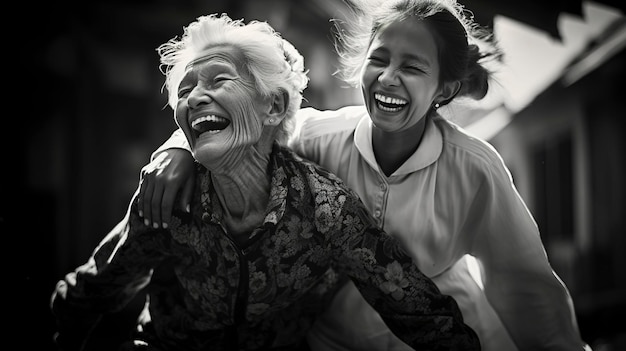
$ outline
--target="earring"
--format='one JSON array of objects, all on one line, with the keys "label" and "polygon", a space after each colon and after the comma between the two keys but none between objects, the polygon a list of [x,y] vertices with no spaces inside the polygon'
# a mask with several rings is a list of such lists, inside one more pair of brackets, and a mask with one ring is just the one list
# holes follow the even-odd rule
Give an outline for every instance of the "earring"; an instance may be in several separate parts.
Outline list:
[{"label": "earring", "polygon": [[275,118],[270,118],[269,121],[270,124],[273,124],[275,120],[273,119]]},{"label": "earring", "polygon": [[434,108],[437,109],[441,106],[440,105],[439,103],[435,103]]}]

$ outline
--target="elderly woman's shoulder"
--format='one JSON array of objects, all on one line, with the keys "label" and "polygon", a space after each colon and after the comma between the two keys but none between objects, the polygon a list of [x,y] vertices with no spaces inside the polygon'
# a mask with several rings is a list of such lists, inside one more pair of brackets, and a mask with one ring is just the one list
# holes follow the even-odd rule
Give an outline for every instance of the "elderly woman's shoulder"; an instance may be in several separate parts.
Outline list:
[{"label": "elderly woman's shoulder", "polygon": [[[352,190],[348,187],[342,179],[327,169],[312,161],[302,157],[288,147],[281,147],[282,153],[285,160],[292,163],[293,166],[288,168],[293,172],[299,173],[298,176],[310,184],[313,191],[324,191],[339,192],[343,193],[347,192],[352,194]],[[290,174],[290,176],[294,176],[297,174]]]}]

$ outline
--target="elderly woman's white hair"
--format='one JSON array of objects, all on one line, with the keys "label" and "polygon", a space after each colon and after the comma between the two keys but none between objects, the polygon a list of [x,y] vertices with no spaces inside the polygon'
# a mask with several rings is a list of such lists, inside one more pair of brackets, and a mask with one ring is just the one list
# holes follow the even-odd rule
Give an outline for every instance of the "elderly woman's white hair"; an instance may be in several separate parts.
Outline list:
[{"label": "elderly woman's white hair", "polygon": [[277,136],[277,140],[282,143],[286,142],[294,127],[294,117],[302,102],[302,93],[308,83],[309,79],[304,68],[304,60],[302,56],[292,44],[287,41],[266,22],[252,21],[246,24],[241,20],[234,20],[225,14],[212,14],[199,17],[185,28],[183,36],[179,39],[174,38],[159,46],[157,50],[161,58],[162,70],[166,76],[165,85],[168,92],[168,103],[174,110],[178,101],[178,87],[182,79],[187,65],[197,58],[208,47],[221,44],[233,45],[241,49],[246,61],[247,68],[253,79],[255,87],[260,94],[268,97],[282,91],[286,92],[290,98],[286,116],[282,123],[282,129]]}]

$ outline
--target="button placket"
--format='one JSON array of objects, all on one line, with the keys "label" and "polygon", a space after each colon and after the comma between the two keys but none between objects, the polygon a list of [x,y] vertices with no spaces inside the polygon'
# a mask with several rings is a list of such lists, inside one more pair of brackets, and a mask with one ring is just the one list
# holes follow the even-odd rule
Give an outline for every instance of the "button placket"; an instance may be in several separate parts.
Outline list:
[{"label": "button placket", "polygon": [[384,220],[384,213],[387,195],[388,186],[384,178],[379,176],[378,179],[379,184],[378,185],[379,190],[378,193],[374,210],[373,215],[376,220],[377,224],[382,227]]}]

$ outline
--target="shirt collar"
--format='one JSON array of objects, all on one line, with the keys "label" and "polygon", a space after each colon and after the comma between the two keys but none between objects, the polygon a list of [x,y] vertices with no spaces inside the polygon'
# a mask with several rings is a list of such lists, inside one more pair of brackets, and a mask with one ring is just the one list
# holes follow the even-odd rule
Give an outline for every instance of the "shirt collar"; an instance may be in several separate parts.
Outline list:
[{"label": "shirt collar", "polygon": [[[407,160],[403,165],[392,174],[392,176],[402,175],[414,172],[427,167],[434,163],[438,159],[442,152],[443,146],[443,136],[433,121],[433,118],[427,117],[424,135],[418,148]],[[374,155],[372,143],[372,122],[366,112],[358,123],[355,130],[354,138],[354,142],[357,149],[362,156],[371,167],[381,172]]]}]

